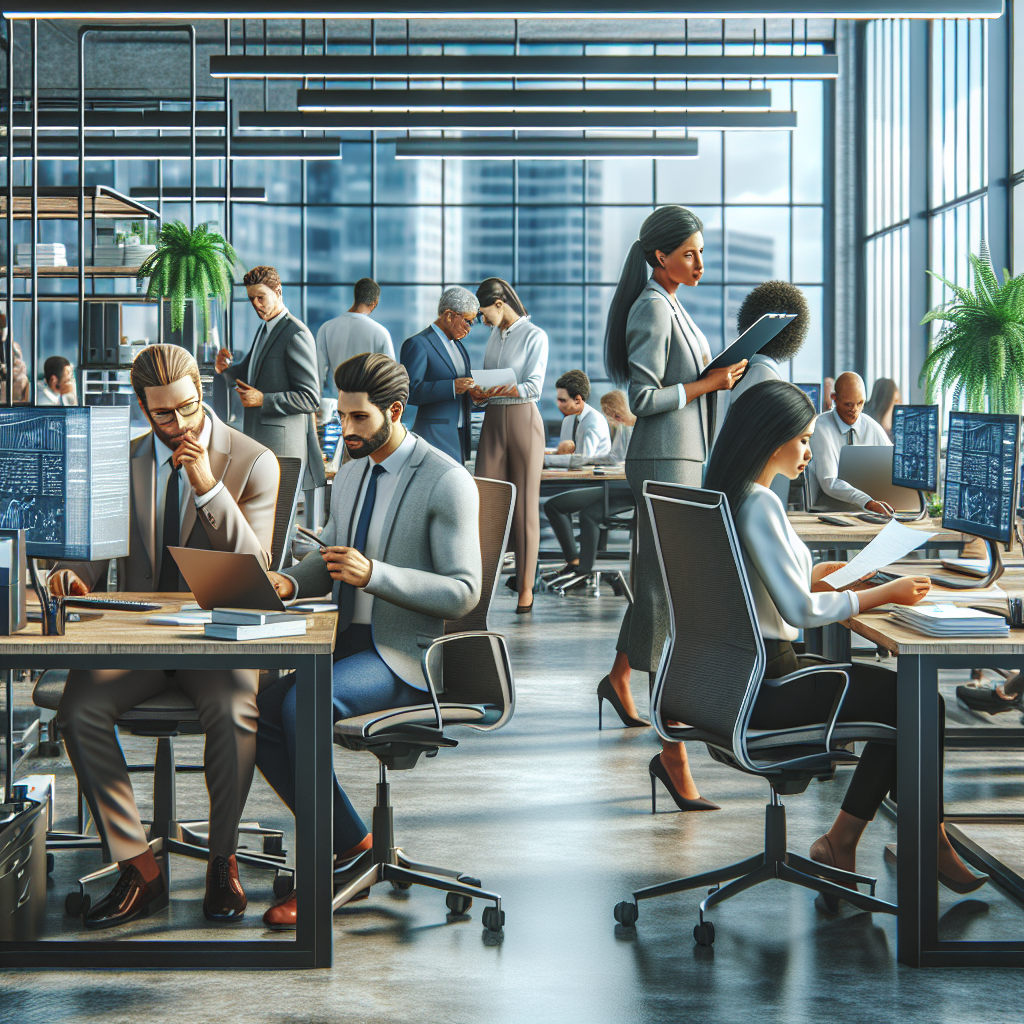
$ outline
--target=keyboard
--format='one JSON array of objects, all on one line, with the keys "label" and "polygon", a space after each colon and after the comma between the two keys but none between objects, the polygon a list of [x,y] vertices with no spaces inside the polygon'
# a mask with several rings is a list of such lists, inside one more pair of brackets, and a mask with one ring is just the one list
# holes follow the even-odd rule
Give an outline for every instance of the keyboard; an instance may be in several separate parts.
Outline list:
[{"label": "keyboard", "polygon": [[893,517],[884,516],[874,513],[865,513],[856,513],[854,517],[861,521],[874,524],[886,524],[891,521],[903,523],[908,523],[920,521],[920,514],[897,514]]},{"label": "keyboard", "polygon": [[855,525],[836,516],[826,515],[817,515],[818,521],[831,525],[847,528],[853,527],[851,526]]},{"label": "keyboard", "polygon": [[104,608],[114,610],[121,610],[141,612],[156,610],[162,607],[160,603],[145,601],[118,599],[110,599],[99,597],[90,597],[77,596],[65,598],[65,605],[86,608]]}]

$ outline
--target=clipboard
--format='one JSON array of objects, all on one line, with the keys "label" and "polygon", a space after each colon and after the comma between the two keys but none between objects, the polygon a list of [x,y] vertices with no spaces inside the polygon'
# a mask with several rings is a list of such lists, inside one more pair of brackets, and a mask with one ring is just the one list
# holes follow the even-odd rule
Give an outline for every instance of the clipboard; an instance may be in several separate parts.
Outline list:
[{"label": "clipboard", "polygon": [[749,358],[758,352],[796,318],[796,314],[772,314],[763,315],[731,344],[705,367],[699,377],[704,378],[711,370],[732,365]]}]

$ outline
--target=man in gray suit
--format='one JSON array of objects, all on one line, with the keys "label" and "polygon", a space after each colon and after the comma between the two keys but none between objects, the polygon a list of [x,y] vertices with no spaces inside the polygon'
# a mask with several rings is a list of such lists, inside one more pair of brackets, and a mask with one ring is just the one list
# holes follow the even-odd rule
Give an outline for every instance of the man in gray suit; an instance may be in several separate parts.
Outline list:
[{"label": "man in gray suit", "polygon": [[[243,277],[250,302],[262,322],[248,354],[236,367],[232,365],[233,356],[230,350],[222,349],[216,358],[215,371],[233,380],[243,408],[243,432],[281,457],[300,458],[305,468],[301,488],[308,492],[325,485],[326,477],[313,417],[319,407],[320,394],[315,343],[309,328],[290,313],[283,302],[280,278],[273,266],[256,266]],[[312,506],[312,494],[307,493],[307,508]]]},{"label": "man in gray suit", "polygon": [[[423,704],[429,700],[421,666],[421,638],[432,640],[443,633],[444,621],[462,617],[478,604],[482,586],[478,490],[472,477],[460,464],[403,427],[401,417],[409,395],[409,375],[403,366],[382,353],[363,353],[343,362],[335,372],[344,442],[352,458],[340,468],[334,482],[330,516],[321,536],[321,548],[284,574],[270,574],[282,599],[331,595],[339,610],[334,656],[333,703],[335,721],[390,708]],[[257,766],[292,811],[295,807],[295,683],[292,675],[260,694],[257,745]],[[335,777],[334,784],[334,852],[337,860],[347,860],[371,846],[371,838]],[[269,928],[295,928],[296,904],[294,891],[273,905],[263,917]]]}]

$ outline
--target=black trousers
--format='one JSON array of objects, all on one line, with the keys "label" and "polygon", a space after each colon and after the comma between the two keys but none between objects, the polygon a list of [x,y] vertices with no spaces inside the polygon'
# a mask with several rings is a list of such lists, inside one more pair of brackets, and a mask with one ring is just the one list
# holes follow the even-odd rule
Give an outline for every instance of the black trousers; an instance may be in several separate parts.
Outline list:
[{"label": "black trousers", "polygon": [[[579,559],[578,571],[582,574],[589,574],[593,569],[599,546],[601,522],[604,516],[604,486],[596,486],[574,489],[557,494],[545,503],[544,510],[567,562]],[[635,503],[631,489],[627,486],[612,486],[609,490],[609,512],[614,515],[634,507]],[[580,541],[578,548],[573,530],[571,517],[573,513],[579,513]]]},{"label": "black trousers", "polygon": [[[762,687],[752,714],[751,727],[759,729],[777,729],[827,721],[835,698],[837,680],[833,677],[816,678],[812,675],[778,688]],[[867,741],[842,804],[842,809],[857,818],[871,820],[888,793],[897,800],[896,746],[892,744],[876,741]],[[850,674],[850,684],[838,717],[838,722],[876,722],[896,727],[896,674],[878,665],[854,662]],[[767,659],[765,678],[778,678],[815,662],[800,659],[789,642],[765,640]],[[944,701],[936,692],[939,708],[940,752],[944,746]],[[941,798],[939,812],[942,821]]]}]

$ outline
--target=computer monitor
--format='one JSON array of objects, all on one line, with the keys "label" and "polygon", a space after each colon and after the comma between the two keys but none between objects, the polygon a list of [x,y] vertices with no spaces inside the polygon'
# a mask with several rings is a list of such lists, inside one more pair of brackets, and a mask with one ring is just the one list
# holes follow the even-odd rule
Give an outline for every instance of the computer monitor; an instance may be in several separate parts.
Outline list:
[{"label": "computer monitor", "polygon": [[103,559],[127,556],[129,548],[130,508],[130,408],[92,406],[43,408],[27,407],[0,408],[0,529],[26,529],[26,550],[29,557],[75,560]]},{"label": "computer monitor", "polygon": [[942,528],[968,533],[994,543],[1011,544],[1020,456],[1020,418],[1012,415],[973,413],[954,411],[949,414]]},{"label": "computer monitor", "polygon": [[892,485],[932,492],[938,491],[939,433],[939,411],[937,405],[896,405],[893,409],[893,444]]},{"label": "computer monitor", "polygon": [[821,399],[822,385],[818,383],[804,383],[794,382],[795,385],[806,393],[814,406],[815,412],[821,412]]}]

